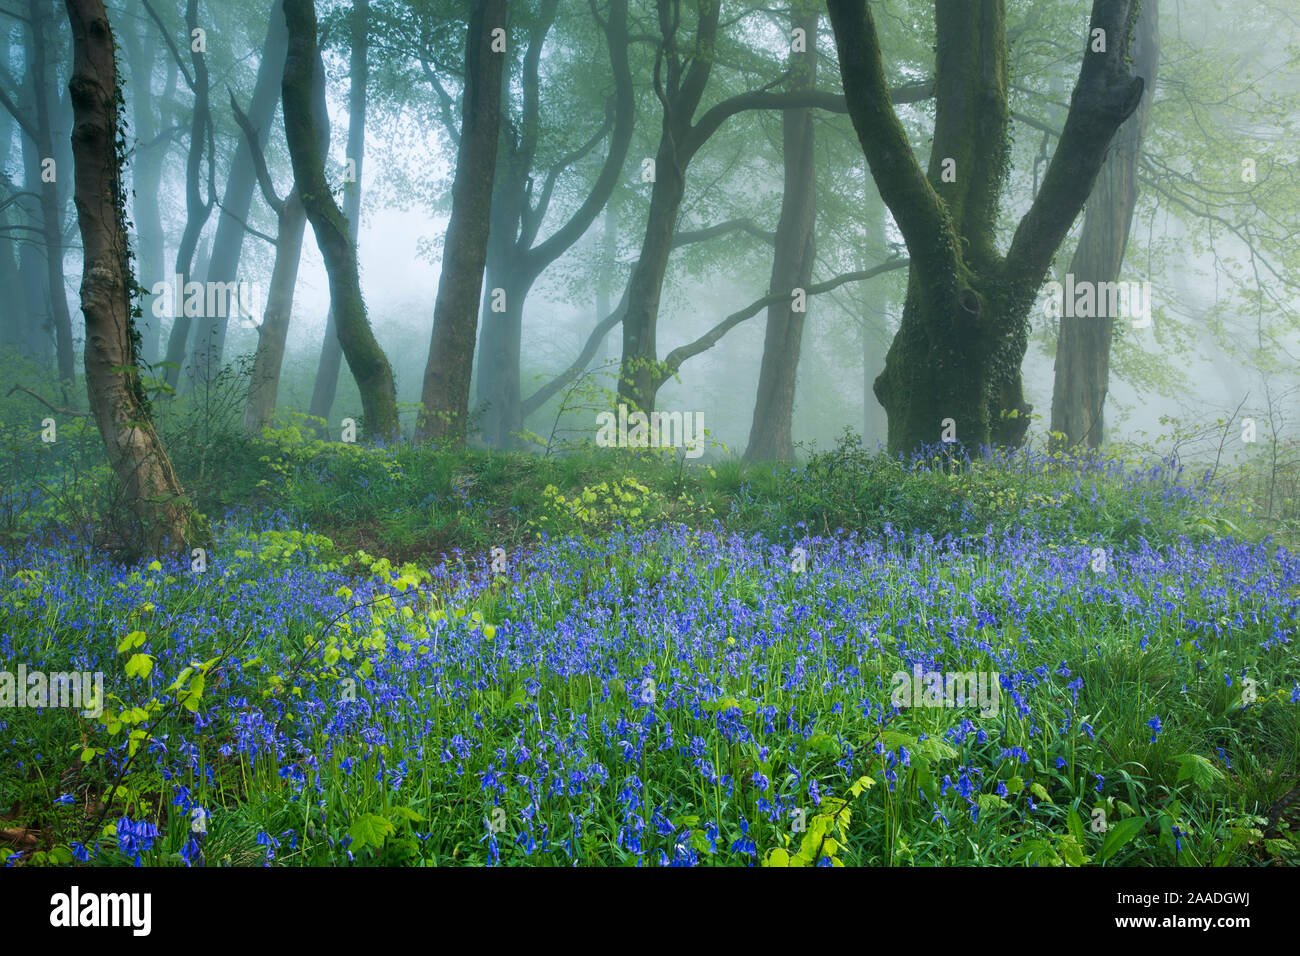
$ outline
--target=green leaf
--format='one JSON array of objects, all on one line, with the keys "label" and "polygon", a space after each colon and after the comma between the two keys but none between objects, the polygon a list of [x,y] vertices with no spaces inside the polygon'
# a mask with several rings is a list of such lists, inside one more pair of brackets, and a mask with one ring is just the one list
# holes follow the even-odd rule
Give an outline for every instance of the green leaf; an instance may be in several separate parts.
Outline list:
[{"label": "green leaf", "polygon": [[117,646],[117,653],[124,653],[143,644],[146,638],[145,632],[140,631],[133,631],[124,637]]},{"label": "green leaf", "polygon": [[366,813],[357,818],[352,824],[348,831],[352,841],[352,847],[359,849],[368,846],[380,848],[387,837],[395,833],[395,825],[385,817],[372,813]]},{"label": "green leaf", "polygon": [[1225,778],[1224,774],[1219,770],[1207,759],[1197,754],[1182,754],[1174,757],[1180,764],[1180,769],[1176,780],[1176,784],[1190,778],[1195,785],[1200,789],[1207,792],[1212,791],[1217,783]]},{"label": "green leaf", "polygon": [[790,856],[786,850],[779,848],[774,848],[769,853],[764,863],[765,866],[774,867],[790,867]]},{"label": "green leaf", "polygon": [[1144,817],[1131,817],[1123,820],[1108,829],[1101,849],[1098,853],[1096,858],[1098,862],[1106,862],[1145,827],[1148,820]]},{"label": "green leaf", "polygon": [[127,662],[125,668],[126,675],[129,677],[139,677],[142,679],[147,678],[153,668],[153,659],[151,655],[145,654],[134,654]]}]

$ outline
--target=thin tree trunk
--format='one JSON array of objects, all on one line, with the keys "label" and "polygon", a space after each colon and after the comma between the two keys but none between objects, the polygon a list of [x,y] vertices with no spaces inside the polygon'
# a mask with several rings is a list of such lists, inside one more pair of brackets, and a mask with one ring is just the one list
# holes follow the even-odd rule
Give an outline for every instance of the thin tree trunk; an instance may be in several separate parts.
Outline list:
[{"label": "thin tree trunk", "polygon": [[[29,184],[29,189],[39,192],[50,314],[55,339],[58,375],[65,386],[75,377],[75,361],[70,314],[64,283],[63,209],[58,182],[41,176],[36,184]],[[35,121],[36,146],[41,160],[57,159],[53,124],[59,103],[57,78],[48,63],[48,53],[56,38],[48,0],[29,0],[30,65]]]},{"label": "thin tree trunk", "polygon": [[[214,198],[210,193],[204,200],[202,192],[202,164],[210,130],[209,83],[205,56],[191,50],[191,61],[195,71],[191,86],[194,97],[186,169],[186,221],[175,259],[174,274],[179,277],[180,287],[174,291],[174,321],[169,335],[165,358],[167,365],[164,375],[166,383],[173,388],[177,386],[196,314],[191,316],[184,307],[184,288],[194,274],[203,274],[193,268],[193,260],[198,241],[211,212]],[[191,30],[197,26],[197,0],[187,0],[186,23]],[[209,170],[214,159],[209,154]]]},{"label": "thin tree trunk", "polygon": [[[350,236],[355,245],[358,239],[361,208],[361,189],[368,96],[369,0],[355,0],[353,7],[350,61],[350,88],[347,157],[355,161],[356,182],[345,185],[343,201],[343,212],[349,223]],[[332,308],[327,313],[326,327],[309,409],[311,416],[327,421],[336,396],[342,357],[334,314]]]},{"label": "thin tree trunk", "polygon": [[[0,288],[7,291],[1,304],[3,319],[0,323],[0,349],[15,348],[21,354],[25,346],[31,317],[26,304],[26,285],[19,271],[19,255],[21,247],[18,231],[8,231],[8,227],[25,224],[20,206],[16,201],[0,212],[0,227],[7,230],[0,242]],[[13,145],[15,132],[22,134],[8,112],[0,109],[0,154],[9,156]],[[0,30],[0,69],[7,75],[10,71],[11,49],[11,35],[7,26]],[[0,170],[0,182],[6,195],[20,191],[4,172]]]},{"label": "thin tree trunk", "polygon": [[[218,218],[209,265],[204,275],[207,283],[232,283],[238,280],[247,222],[256,181],[248,142],[241,137],[233,153]],[[248,116],[257,130],[270,128],[279,98],[287,39],[287,33],[280,0],[273,0],[269,21]],[[199,324],[194,350],[194,365],[201,381],[209,377],[221,366],[230,315],[205,315]]]},{"label": "thin tree trunk", "polygon": [[[806,107],[783,111],[784,192],[774,245],[774,254],[769,291],[774,293],[805,289],[804,311],[796,311],[793,294],[768,308],[766,331],[750,437],[744,459],[748,461],[792,460],[793,456],[792,420],[798,367],[807,307],[806,290],[811,280],[815,253],[816,188],[815,183],[813,109]],[[792,28],[802,30],[807,42],[803,53],[791,53],[791,90],[815,89],[818,16],[817,8],[795,9],[792,13]]]},{"label": "thin tree trunk", "polygon": [[75,201],[85,257],[80,299],[86,323],[85,373],[90,407],[104,441],[109,461],[122,486],[125,507],[135,519],[133,550],[155,553],[182,548],[202,531],[201,521],[189,504],[153,425],[138,373],[139,338],[132,327],[128,242],[125,225],[125,200],[118,146],[118,91],[113,34],[101,0],[65,0],[74,39],[74,69],[70,85],[75,121],[72,143],[75,169]]},{"label": "thin tree trunk", "polygon": [[505,0],[478,0],[471,15],[467,40],[461,138],[453,189],[453,198],[435,307],[431,345],[422,388],[422,405],[416,434],[422,437],[464,442],[478,317],[488,239],[490,209],[498,139],[504,54],[492,51],[492,30],[505,28]]},{"label": "thin tree trunk", "polygon": [[[1068,270],[1076,282],[1109,283],[1118,281],[1139,190],[1136,178],[1158,69],[1158,0],[1144,0],[1132,44],[1134,69],[1146,82],[1146,92],[1137,110],[1118,131],[1087,206],[1080,238]],[[1104,408],[1108,387],[1114,316],[1079,317],[1064,314],[1060,317],[1051,418],[1052,445],[1057,448],[1080,445],[1098,449],[1104,438]]]},{"label": "thin tree trunk", "polygon": [[291,193],[279,211],[275,258],[263,321],[259,329],[259,345],[253,364],[244,416],[244,429],[256,436],[271,422],[275,408],[305,230],[306,214],[297,191]]},{"label": "thin tree trunk", "polygon": [[317,42],[317,18],[313,0],[283,0],[289,39],[282,89],[286,133],[296,184],[323,257],[329,278],[331,300],[342,350],[359,388],[367,434],[384,440],[397,437],[399,430],[394,380],[390,364],[375,338],[368,319],[360,283],[356,251],[347,219],[332,198],[325,172],[318,131],[329,128],[324,95],[324,72]]}]

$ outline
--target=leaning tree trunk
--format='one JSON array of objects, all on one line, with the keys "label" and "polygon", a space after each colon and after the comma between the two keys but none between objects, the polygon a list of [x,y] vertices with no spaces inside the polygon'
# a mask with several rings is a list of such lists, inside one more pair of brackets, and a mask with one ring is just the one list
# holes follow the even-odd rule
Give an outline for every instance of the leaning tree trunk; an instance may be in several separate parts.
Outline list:
[{"label": "leaning tree trunk", "polygon": [[[1158,0],[1144,0],[1133,40],[1134,69],[1146,82],[1146,92],[1136,112],[1120,128],[1087,206],[1080,238],[1068,270],[1077,282],[1108,283],[1118,281],[1139,191],[1137,177],[1144,133],[1148,125],[1158,66]],[[1100,447],[1104,437],[1104,407],[1108,389],[1114,316],[1080,317],[1061,314],[1057,345],[1051,421],[1053,447]]]},{"label": "leaning tree trunk", "polygon": [[[361,188],[368,95],[369,0],[355,0],[353,5],[350,64],[349,122],[348,126],[347,157],[355,162],[355,181],[344,185],[343,212],[349,223],[349,233],[354,244],[358,241],[361,209]],[[325,332],[309,407],[310,416],[327,421],[336,396],[342,360],[342,355],[333,308],[327,311]]]},{"label": "leaning tree trunk", "polygon": [[75,202],[83,245],[84,271],[80,292],[86,327],[85,370],[90,407],[104,441],[110,465],[122,486],[123,502],[136,521],[134,550],[156,553],[183,548],[201,529],[201,521],[189,504],[153,426],[137,369],[139,338],[132,326],[130,259],[125,223],[125,200],[119,151],[118,93],[114,38],[101,0],[65,0],[74,39],[74,69],[70,85],[74,117],[72,143],[75,174]]},{"label": "leaning tree trunk", "polygon": [[489,228],[489,221],[498,137],[504,54],[492,51],[492,31],[505,23],[505,0],[478,0],[470,17],[465,63],[465,85],[460,146],[452,192],[453,198],[435,307],[433,331],[422,389],[422,404],[417,431],[421,437],[463,442],[466,436],[468,402]]},{"label": "leaning tree trunk", "polygon": [[[775,240],[770,292],[776,293],[808,288],[814,263],[816,206],[813,113],[811,106],[783,111],[784,192]],[[806,316],[806,294],[799,312],[792,294],[768,308],[766,333],[750,437],[745,454],[746,461],[792,460],[793,456],[792,420],[798,365]],[[792,27],[803,30],[806,41],[805,51],[791,54],[791,89],[795,91],[815,89],[818,13],[814,7],[792,13]]]},{"label": "leaning tree trunk", "polygon": [[[237,282],[255,183],[252,158],[247,140],[240,138],[232,156],[205,278],[206,282],[227,284]],[[280,0],[271,5],[270,18],[248,116],[257,130],[270,128],[279,98],[279,82],[282,75],[287,38]],[[221,365],[230,316],[205,314],[199,325],[193,349],[194,366],[200,381],[207,381]]]},{"label": "leaning tree trunk", "polygon": [[362,294],[356,252],[348,221],[332,197],[325,174],[323,153],[319,146],[318,132],[328,125],[324,94],[323,67],[317,42],[317,19],[313,0],[283,0],[289,39],[282,90],[286,133],[296,184],[326,265],[340,345],[360,392],[366,431],[372,437],[390,439],[400,434],[394,380],[390,364],[371,330]]}]

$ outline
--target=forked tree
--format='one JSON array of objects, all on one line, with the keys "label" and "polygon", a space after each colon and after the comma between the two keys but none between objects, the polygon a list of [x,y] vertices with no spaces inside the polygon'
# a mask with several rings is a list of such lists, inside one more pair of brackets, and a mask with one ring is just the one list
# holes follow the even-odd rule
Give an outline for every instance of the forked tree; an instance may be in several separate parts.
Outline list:
[{"label": "forked tree", "polygon": [[1130,39],[1139,10],[1139,0],[1094,0],[1087,33],[1079,39],[1084,55],[1064,128],[1040,190],[1017,227],[1005,254],[996,247],[998,215],[1010,154],[1005,0],[936,0],[935,123],[928,169],[923,171],[890,99],[875,22],[866,0],[828,0],[848,109],[873,177],[902,234],[910,254],[909,284],[901,324],[873,389],[888,415],[888,450],[905,453],[943,438],[945,418],[954,420],[957,439],[968,446],[1021,444],[1032,412],[1023,395],[1021,364],[1028,345],[1028,315],[1051,263],[1093,187],[1114,134],[1137,107],[1145,86],[1130,64]]}]

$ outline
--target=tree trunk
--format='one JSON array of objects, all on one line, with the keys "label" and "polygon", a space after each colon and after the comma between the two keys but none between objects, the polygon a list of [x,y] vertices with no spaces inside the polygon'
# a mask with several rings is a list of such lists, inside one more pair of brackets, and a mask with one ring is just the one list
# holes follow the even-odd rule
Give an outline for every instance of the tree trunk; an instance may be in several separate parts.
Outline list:
[{"label": "tree trunk", "polygon": [[[356,182],[344,184],[343,212],[349,224],[349,233],[354,245],[358,240],[361,209],[361,181],[364,156],[365,133],[368,97],[369,0],[355,0],[353,7],[350,59],[350,81],[347,156],[355,161]],[[342,356],[333,308],[327,312],[326,327],[309,409],[311,416],[327,421],[336,396]]]},{"label": "tree trunk", "polygon": [[258,435],[271,422],[275,408],[305,230],[306,214],[298,194],[294,190],[279,210],[275,258],[263,321],[259,329],[259,345],[252,369],[244,417],[244,428],[249,434]]},{"label": "tree trunk", "polygon": [[[862,439],[868,448],[885,443],[887,432],[887,420],[883,409],[875,396],[872,385],[883,367],[882,353],[888,340],[888,299],[881,289],[863,285],[862,291],[863,405]],[[871,183],[866,184],[867,201],[864,212],[864,220],[867,256],[883,258],[888,250],[886,242],[886,209]]]},{"label": "tree trunk", "polygon": [[[0,229],[6,230],[0,241],[0,288],[6,291],[0,326],[0,349],[15,348],[21,353],[25,350],[28,334],[28,326],[32,318],[26,303],[26,284],[19,270],[21,244],[17,238],[17,231],[9,231],[13,225],[25,225],[23,213],[17,201],[0,211]],[[15,132],[22,134],[8,112],[0,109],[0,151],[7,155],[12,147]],[[0,29],[0,68],[7,76],[10,72],[11,35],[8,26]],[[0,170],[0,182],[6,195],[21,191],[9,178],[5,171]]]},{"label": "tree trunk", "polygon": [[[43,175],[27,187],[40,195],[41,221],[50,319],[53,325],[59,378],[66,388],[75,376],[75,361],[70,313],[64,283],[63,205],[57,180],[50,182]],[[31,43],[29,68],[33,94],[35,145],[41,161],[48,159],[57,160],[54,124],[59,103],[57,78],[48,63],[48,54],[56,38],[48,0],[29,0],[28,8]]]},{"label": "tree trunk", "polygon": [[[167,157],[167,141],[158,139],[161,129],[152,91],[153,74],[157,45],[129,28],[122,35],[131,70],[131,90],[135,147],[131,169],[133,181],[132,219],[135,227],[139,280],[144,291],[141,296],[141,317],[138,324],[141,336],[141,357],[145,362],[156,363],[160,358],[162,316],[154,315],[156,298],[151,291],[157,283],[165,281],[165,235],[162,223],[160,204],[164,163]],[[141,20],[137,28],[142,34],[149,30],[149,21]]]},{"label": "tree trunk", "polygon": [[996,224],[1008,153],[1007,48],[1003,0],[956,0],[936,5],[936,118],[928,173],[920,168],[899,118],[890,104],[874,22],[866,0],[828,0],[849,112],[881,195],[892,212],[910,252],[911,267],[902,320],[874,389],[889,416],[889,450],[898,454],[941,442],[948,427],[965,446],[1018,445],[1024,440],[1031,408],[1024,402],[1020,366],[1028,344],[1028,313],[1054,256],[1092,188],[1114,132],[1135,109],[1144,87],[1126,61],[1136,0],[1094,0],[1089,32],[1100,28],[1108,38],[1105,51],[1090,52],[1088,42],[1062,136],[1038,194],[1020,222],[1004,258],[995,248]]},{"label": "tree trunk", "polygon": [[125,226],[125,199],[118,148],[118,92],[113,35],[101,0],[65,0],[74,39],[74,69],[70,85],[74,117],[72,143],[75,171],[75,201],[84,251],[84,273],[81,286],[81,302],[86,324],[85,372],[90,407],[104,441],[109,463],[121,483],[125,507],[135,519],[133,549],[152,553],[183,548],[197,534],[202,534],[201,521],[189,504],[153,426],[137,369],[139,338],[132,326],[128,241]]},{"label": "tree trunk", "polygon": [[374,438],[389,439],[399,436],[394,377],[388,361],[375,338],[367,316],[360,283],[356,251],[347,219],[334,201],[325,175],[323,151],[319,147],[321,131],[328,128],[324,91],[324,72],[317,42],[317,19],[313,0],[283,0],[289,38],[282,89],[286,133],[296,184],[325,263],[341,347],[359,389],[367,433]]},{"label": "tree trunk", "polygon": [[[1068,270],[1077,282],[1106,283],[1118,281],[1139,191],[1137,178],[1143,138],[1148,123],[1158,67],[1158,0],[1144,0],[1133,40],[1133,68],[1145,80],[1147,92],[1137,110],[1120,128],[1087,206],[1080,238]],[[1114,323],[1114,316],[1080,317],[1062,314],[1058,333],[1051,422],[1053,448],[1080,446],[1099,448],[1104,438],[1104,405],[1108,389],[1110,355]]]},{"label": "tree trunk", "polygon": [[[516,442],[512,434],[522,428],[520,365],[523,305],[528,289],[522,283],[524,264],[518,241],[530,169],[515,147],[507,110],[501,109],[498,139],[498,154],[491,201],[481,309],[481,327],[477,365],[476,393],[481,411],[478,429],[483,441],[491,447],[502,449],[514,447]],[[504,291],[504,311],[493,311],[495,289]]]},{"label": "tree trunk", "polygon": [[[628,0],[610,2],[604,27],[614,84],[612,128],[605,160],[588,196],[570,218],[545,240],[534,245],[550,199],[548,187],[534,206],[528,202],[530,176],[552,184],[571,159],[578,158],[603,137],[603,133],[547,171],[534,173],[539,107],[539,73],[541,50],[557,11],[557,0],[550,0],[540,11],[535,21],[521,79],[524,107],[518,142],[507,109],[502,110],[497,172],[494,184],[487,264],[487,282],[483,303],[476,392],[481,411],[480,432],[487,443],[499,448],[515,447],[526,416],[521,395],[521,346],[524,303],[540,274],[582,237],[611,198],[625,162],[635,125],[635,92],[628,56]],[[500,287],[506,293],[505,312],[492,312],[491,291]]]},{"label": "tree trunk", "polygon": [[[811,106],[783,111],[784,192],[774,245],[774,255],[769,292],[774,293],[805,289],[803,307],[806,311],[806,289],[811,280],[815,253],[816,189],[815,184],[813,111]],[[793,459],[792,419],[798,366],[806,312],[796,310],[792,295],[768,308],[766,332],[750,437],[744,458],[749,462]],[[795,9],[792,13],[792,28],[803,30],[807,45],[803,53],[791,53],[791,90],[815,89],[818,16],[817,8]]]},{"label": "tree trunk", "polygon": [[[174,290],[173,305],[174,321],[169,335],[165,358],[167,365],[164,375],[166,383],[173,388],[177,386],[195,316],[187,314],[184,304],[184,287],[199,270],[192,270],[195,250],[211,211],[214,197],[210,193],[205,201],[202,194],[202,167],[211,121],[209,102],[209,81],[205,55],[191,50],[191,61],[194,68],[192,91],[194,96],[186,168],[186,221],[176,256],[173,274],[179,277],[180,288]],[[187,0],[186,25],[191,30],[197,27],[197,0]]]},{"label": "tree trunk", "polygon": [[497,148],[504,54],[492,52],[492,31],[505,25],[505,0],[478,0],[470,18],[465,65],[465,85],[460,146],[452,192],[453,198],[436,301],[432,339],[422,387],[422,403],[417,432],[422,437],[464,442],[480,299],[487,248],[492,190]]},{"label": "tree trunk", "polygon": [[[256,183],[250,147],[242,136],[233,152],[205,279],[209,283],[231,283],[237,281],[249,212]],[[287,38],[280,0],[274,0],[248,116],[256,129],[267,129],[271,125],[279,98]],[[201,379],[209,378],[221,365],[230,315],[205,315],[200,322],[194,348],[194,364]]]}]

